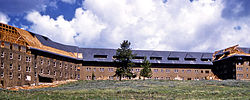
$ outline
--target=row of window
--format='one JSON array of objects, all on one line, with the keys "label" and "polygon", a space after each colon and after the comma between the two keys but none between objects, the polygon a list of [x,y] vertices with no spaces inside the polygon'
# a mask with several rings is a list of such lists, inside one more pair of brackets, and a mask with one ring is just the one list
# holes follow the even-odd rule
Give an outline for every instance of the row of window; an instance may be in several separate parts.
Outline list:
[{"label": "row of window", "polygon": [[[75,65],[74,67],[75,71],[80,71],[80,69],[78,69]],[[43,65],[44,64],[44,60],[41,59],[40,64]],[[63,63],[59,63],[59,66],[61,69],[63,65],[62,64]],[[68,64],[65,64],[64,67],[65,65],[65,69],[68,69]],[[53,65],[55,68],[57,64],[55,63],[57,62],[53,62]],[[70,69],[73,70],[73,65],[70,65]],[[47,61],[47,64],[50,65],[50,61]],[[35,64],[35,66],[38,66],[36,64]],[[36,67],[34,67],[36,68],[38,67]]]},{"label": "row of window", "polygon": [[[31,57],[26,56],[26,62],[31,62]],[[9,58],[12,59],[13,59],[13,53],[9,53]],[[6,53],[2,52],[1,53],[1,56],[3,59]],[[21,55],[18,55],[18,60],[21,61],[22,59]]]},{"label": "row of window", "polygon": [[[184,68],[183,70],[174,69],[174,73],[178,73],[179,71],[183,73],[185,72]],[[166,73],[170,73],[172,71],[170,69],[166,69]],[[186,70],[187,73],[191,73],[193,71],[191,70]],[[154,69],[154,72],[159,72],[159,70],[158,69]],[[199,73],[199,71],[199,70],[194,70],[195,73]],[[206,73],[209,73],[209,70],[205,70],[205,74]],[[203,73],[204,73],[204,71],[202,69],[200,72]],[[164,72],[164,69],[161,69],[161,72]]]},{"label": "row of window", "polygon": [[[109,73],[110,72],[113,72],[114,71],[113,68],[108,68]],[[104,72],[104,68],[99,68],[100,73],[101,72]],[[86,68],[86,71],[91,71],[91,68]],[[94,73],[96,70],[96,68],[93,68]]]},{"label": "row of window", "polygon": [[[244,76],[244,74],[237,74],[238,79],[239,78],[243,78]],[[247,79],[248,78],[248,74],[246,74]]]},{"label": "row of window", "polygon": [[[200,73],[209,73],[209,70],[204,70],[206,71],[201,70]],[[115,70],[112,68],[108,68],[109,73],[110,72],[113,72]],[[100,73],[101,72],[104,72],[104,68],[99,68]],[[169,73],[172,71],[170,69],[166,69],[166,72]],[[193,71],[191,70],[186,70],[187,74],[188,73],[191,73]],[[179,69],[174,69],[174,72],[177,73],[180,71],[178,70]],[[91,71],[91,68],[86,68],[86,71]],[[159,69],[154,69],[154,72],[159,72]],[[135,69],[136,72],[140,72],[140,69]],[[195,73],[199,73],[199,70],[194,70]],[[184,74],[185,70],[179,70],[182,72],[183,72]],[[93,68],[94,73],[96,70],[96,68]],[[161,69],[161,72],[164,72],[164,69]],[[134,69],[130,69],[130,71],[134,71]]]},{"label": "row of window", "polygon": [[[237,71],[243,71],[243,67],[237,67]],[[246,71],[248,71],[248,68],[246,68]]]},{"label": "row of window", "polygon": [[[95,55],[92,57],[99,59],[105,59],[109,56],[107,55]],[[142,56],[136,56],[131,59],[138,60],[143,60],[146,58]],[[152,60],[162,60],[162,57],[149,57],[151,61]],[[196,58],[184,58],[184,60],[189,61],[196,61]],[[168,60],[179,60],[179,58],[177,57],[168,57]],[[211,59],[207,59],[201,58],[201,61],[211,61]],[[113,59],[116,59],[118,57],[114,56],[113,55]]]},{"label": "row of window", "polygon": [[[13,79],[13,73],[11,71],[9,74],[9,79]],[[18,73],[18,74],[17,78],[20,79],[22,78],[22,74]],[[1,72],[1,78],[4,78],[4,72]]]},{"label": "row of window", "polygon": [[[31,72],[31,67],[27,66],[26,67],[26,72]],[[1,62],[1,69],[4,69],[5,66],[3,62]],[[13,64],[10,64],[9,67],[10,70],[14,69],[13,68]],[[21,65],[18,65],[17,70],[20,71],[21,71]]]}]

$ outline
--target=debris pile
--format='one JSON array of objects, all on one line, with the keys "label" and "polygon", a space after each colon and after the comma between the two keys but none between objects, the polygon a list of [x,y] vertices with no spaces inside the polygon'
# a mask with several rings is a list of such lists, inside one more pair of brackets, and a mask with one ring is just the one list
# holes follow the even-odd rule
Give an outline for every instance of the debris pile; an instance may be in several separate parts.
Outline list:
[{"label": "debris pile", "polygon": [[68,83],[78,81],[76,80],[67,80],[65,81],[56,81],[52,83],[38,83],[38,85],[34,85],[28,86],[29,85],[25,86],[21,86],[8,88],[6,89],[17,91],[21,89],[26,90],[32,89],[43,88],[52,87],[56,87],[60,85]]}]

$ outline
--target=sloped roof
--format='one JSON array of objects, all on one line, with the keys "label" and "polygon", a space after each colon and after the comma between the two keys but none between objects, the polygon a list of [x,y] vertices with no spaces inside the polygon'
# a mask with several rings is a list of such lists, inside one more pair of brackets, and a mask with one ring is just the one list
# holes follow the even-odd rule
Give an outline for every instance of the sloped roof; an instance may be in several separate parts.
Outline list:
[{"label": "sloped roof", "polygon": [[[171,64],[197,64],[212,65],[212,62],[205,61],[201,61],[202,56],[206,55],[206,58],[212,59],[212,53],[193,52],[185,52],[167,51],[161,51],[143,50],[132,50],[133,54],[137,54],[137,56],[141,56],[144,57],[145,55],[150,62],[150,63],[154,63]],[[89,61],[106,62],[113,62],[113,55],[114,57],[116,53],[116,49],[110,49],[92,48],[81,48],[80,51],[83,55],[83,61]],[[185,58],[187,54],[191,57],[197,59],[194,61],[190,61],[183,59]],[[171,54],[174,55],[170,57],[179,57],[179,60],[168,60],[168,58]],[[107,58],[94,58],[94,55],[107,55]],[[132,61],[136,63],[140,63],[144,60],[142,59],[138,60],[133,59]],[[149,58],[151,57],[162,57],[162,59],[161,60],[151,59]],[[208,56],[209,55],[211,56]]]},{"label": "sloped roof", "polygon": [[31,34],[37,38],[43,45],[51,47],[62,50],[70,52],[77,52],[78,51],[78,47],[77,46],[73,46],[61,44],[53,41],[49,39],[49,38],[38,34],[32,33]]}]

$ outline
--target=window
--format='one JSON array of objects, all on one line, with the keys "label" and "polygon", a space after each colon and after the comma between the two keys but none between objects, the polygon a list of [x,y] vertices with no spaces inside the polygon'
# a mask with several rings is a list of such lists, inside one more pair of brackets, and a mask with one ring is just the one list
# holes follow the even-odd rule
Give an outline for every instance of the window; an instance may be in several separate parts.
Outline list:
[{"label": "window", "polygon": [[246,71],[248,71],[248,68],[246,68]]},{"label": "window", "polygon": [[134,57],[133,58],[133,59],[138,60],[142,60],[146,57],[140,56],[136,56]]},{"label": "window", "polygon": [[4,78],[4,72],[1,72],[1,78]]},{"label": "window", "polygon": [[163,68],[162,70],[161,68],[161,72],[164,72]]},{"label": "window", "polygon": [[170,73],[170,70],[168,69],[166,69],[166,73]]},{"label": "window", "polygon": [[187,73],[190,73],[191,71],[192,70],[187,70]]},{"label": "window", "polygon": [[158,69],[154,69],[154,72],[158,72]]},{"label": "window", "polygon": [[67,63],[66,65],[65,63],[65,69],[69,68],[68,67]]},{"label": "window", "polygon": [[195,70],[195,73],[198,73],[198,70]]},{"label": "window", "polygon": [[184,71],[186,70],[182,70],[182,73],[186,72]]},{"label": "window", "polygon": [[9,74],[9,78],[12,79],[13,77],[13,73],[11,71]]},{"label": "window", "polygon": [[139,72],[140,70],[141,69],[136,69],[136,72]]},{"label": "window", "polygon": [[203,73],[203,70],[201,70],[201,73]]},{"label": "window", "polygon": [[107,58],[107,55],[94,55],[94,58],[99,58],[103,59]]},{"label": "window", "polygon": [[26,62],[29,62],[29,57],[26,57]]},{"label": "window", "polygon": [[62,77],[62,72],[60,72],[60,77]]},{"label": "window", "polygon": [[162,60],[162,57],[150,57],[150,60]]},{"label": "window", "polygon": [[40,72],[42,75],[44,70],[42,69],[41,69]]},{"label": "window", "polygon": [[50,70],[48,70],[48,74],[50,74]]},{"label": "window", "polygon": [[166,77],[166,80],[170,80],[170,77]]},{"label": "window", "polygon": [[34,72],[35,77],[37,77],[37,72]]},{"label": "window", "polygon": [[21,55],[18,55],[18,60],[21,61]]},{"label": "window", "polygon": [[21,74],[18,74],[18,79],[21,79]]},{"label": "window", "polygon": [[54,67],[56,67],[56,62],[53,62]]},{"label": "window", "polygon": [[104,68],[100,68],[100,72],[104,72]]},{"label": "window", "polygon": [[208,69],[207,71],[206,69],[205,73],[209,73]]},{"label": "window", "polygon": [[90,80],[91,78],[91,76],[86,76],[87,80]]},{"label": "window", "polygon": [[47,61],[48,65],[50,65],[50,61],[49,60]]},{"label": "window", "polygon": [[[75,71],[77,71],[77,67],[75,65]],[[94,67],[94,69],[95,69],[95,68]]]},{"label": "window", "polygon": [[241,67],[237,67],[237,71],[242,71],[244,69]]},{"label": "window", "polygon": [[112,80],[113,80],[113,76],[109,76],[109,79]]},{"label": "window", "polygon": [[168,60],[179,60],[179,58],[177,57],[168,57]]},{"label": "window", "polygon": [[59,67],[62,68],[62,63],[61,64],[60,62]]},{"label": "window", "polygon": [[4,52],[1,52],[1,56],[3,59],[4,56]]},{"label": "window", "polygon": [[202,58],[201,61],[207,62],[211,61],[211,59]]},{"label": "window", "polygon": [[10,53],[10,59],[13,59],[13,55],[14,54]]},{"label": "window", "polygon": [[113,68],[108,68],[109,73],[110,72],[113,72]]},{"label": "window", "polygon": [[65,74],[65,78],[69,77],[68,76],[66,72]]},{"label": "window", "polygon": [[175,69],[174,72],[177,73],[178,73],[178,69]]},{"label": "window", "polygon": [[37,64],[35,62],[34,68],[37,68]]},{"label": "window", "polygon": [[4,66],[4,63],[2,61],[1,63],[1,67],[3,70]]},{"label": "window", "polygon": [[160,79],[158,77],[154,77],[155,81],[156,80]]},{"label": "window", "polygon": [[91,68],[86,68],[86,71],[91,71]]},{"label": "window", "polygon": [[54,71],[54,76],[56,76],[56,71]]},{"label": "window", "polygon": [[184,60],[189,61],[196,61],[196,58],[184,58]]},{"label": "window", "polygon": [[13,64],[10,64],[10,70],[14,69],[13,68]]},{"label": "window", "polygon": [[241,78],[242,76],[243,78],[243,74],[237,74],[237,77]]},{"label": "window", "polygon": [[70,64],[70,69],[73,70],[73,66],[71,65]]},{"label": "window", "polygon": [[21,71],[21,65],[18,65],[18,71]]},{"label": "window", "polygon": [[43,61],[42,58],[40,62],[41,64],[42,65],[43,65]]},{"label": "window", "polygon": [[31,72],[31,68],[27,66],[26,67],[26,72]]},{"label": "window", "polygon": [[78,73],[77,78],[78,79],[80,79],[80,75]]}]

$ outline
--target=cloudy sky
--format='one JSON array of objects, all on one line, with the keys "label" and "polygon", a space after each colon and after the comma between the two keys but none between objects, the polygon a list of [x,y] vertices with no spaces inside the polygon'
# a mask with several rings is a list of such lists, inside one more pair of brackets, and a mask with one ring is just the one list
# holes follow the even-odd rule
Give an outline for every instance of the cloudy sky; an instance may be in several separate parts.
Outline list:
[{"label": "cloudy sky", "polygon": [[75,45],[82,47],[93,48],[118,48],[122,40],[129,40],[132,44],[132,49],[155,50],[167,50],[190,51],[205,51],[212,52],[216,50],[221,49],[238,44],[243,47],[250,47],[250,0],[0,0],[0,22],[15,26],[39,34],[46,36],[53,40],[64,44]]}]

